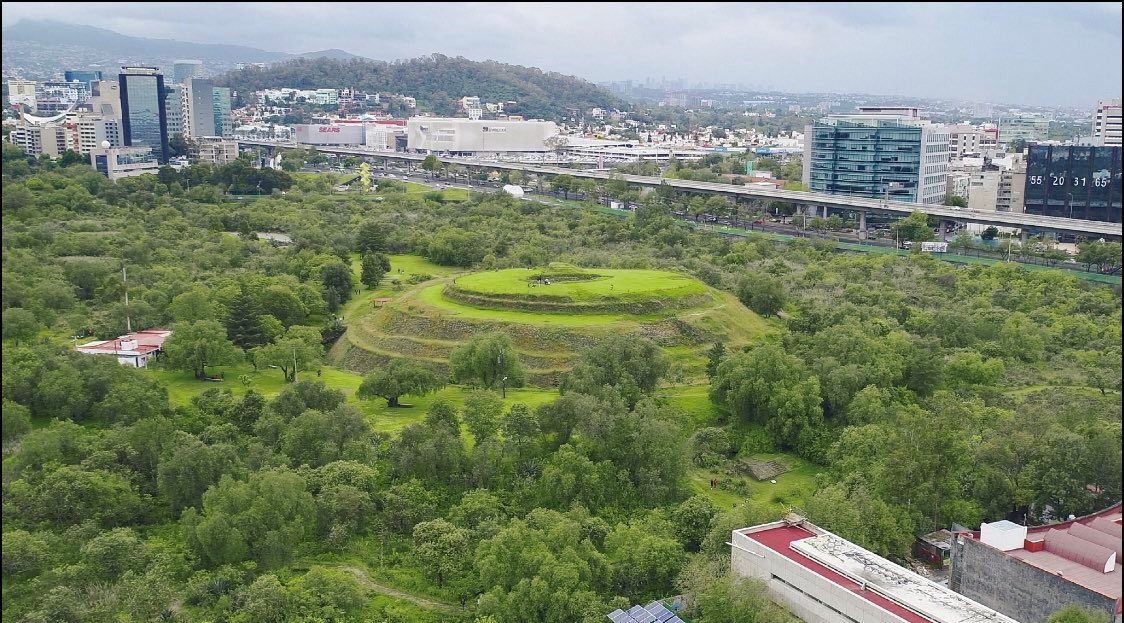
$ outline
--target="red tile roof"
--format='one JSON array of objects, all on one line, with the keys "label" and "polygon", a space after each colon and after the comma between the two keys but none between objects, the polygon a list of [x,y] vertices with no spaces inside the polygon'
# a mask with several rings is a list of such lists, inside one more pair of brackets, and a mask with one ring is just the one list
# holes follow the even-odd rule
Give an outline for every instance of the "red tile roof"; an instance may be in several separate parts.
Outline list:
[{"label": "red tile roof", "polygon": [[798,526],[781,526],[755,532],[745,531],[744,535],[812,571],[837,585],[850,591],[911,623],[930,623],[930,620],[905,607],[870,590],[866,590],[859,584],[798,552],[790,547],[792,542],[816,536],[813,532]]}]

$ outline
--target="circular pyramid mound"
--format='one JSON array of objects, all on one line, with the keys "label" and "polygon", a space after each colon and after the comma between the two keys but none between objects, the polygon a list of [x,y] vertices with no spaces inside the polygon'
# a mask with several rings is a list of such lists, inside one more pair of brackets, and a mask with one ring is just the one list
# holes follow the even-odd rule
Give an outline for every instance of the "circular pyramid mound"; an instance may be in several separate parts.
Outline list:
[{"label": "circular pyramid mound", "polygon": [[548,269],[513,269],[482,272],[426,282],[360,317],[353,319],[345,336],[334,346],[329,356],[334,364],[364,373],[399,356],[413,356],[445,370],[451,351],[477,334],[500,330],[512,339],[527,371],[529,384],[553,387],[581,352],[614,335],[629,334],[650,339],[666,350],[685,378],[702,375],[708,347],[719,340],[734,348],[754,340],[767,330],[767,324],[732,297],[680,273],[650,270],[582,269],[556,264]]}]

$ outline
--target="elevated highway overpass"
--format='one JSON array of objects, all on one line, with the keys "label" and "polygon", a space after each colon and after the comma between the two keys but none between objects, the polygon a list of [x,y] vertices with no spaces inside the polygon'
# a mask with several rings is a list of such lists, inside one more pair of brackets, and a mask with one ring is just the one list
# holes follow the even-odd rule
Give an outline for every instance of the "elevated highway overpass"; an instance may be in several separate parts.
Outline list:
[{"label": "elevated highway overpass", "polygon": [[[533,163],[494,161],[449,157],[438,157],[443,163],[488,169],[519,171],[547,175],[569,175],[576,178],[599,179],[619,179],[638,186],[653,187],[664,185],[683,192],[702,193],[794,204],[806,210],[822,211],[825,216],[829,210],[855,211],[860,215],[860,230],[865,230],[866,216],[871,213],[905,215],[918,211],[948,221],[1021,229],[1025,238],[1028,231],[1061,233],[1114,240],[1121,240],[1122,224],[1007,212],[975,211],[947,206],[832,195],[819,193],[738,186],[728,184],[615,173],[605,170],[583,170]],[[306,149],[313,148],[322,153],[411,162],[422,162],[427,155],[398,152],[379,152],[356,148],[324,146],[299,146]],[[299,147],[292,143],[246,140],[238,139],[240,146],[274,149]]]}]

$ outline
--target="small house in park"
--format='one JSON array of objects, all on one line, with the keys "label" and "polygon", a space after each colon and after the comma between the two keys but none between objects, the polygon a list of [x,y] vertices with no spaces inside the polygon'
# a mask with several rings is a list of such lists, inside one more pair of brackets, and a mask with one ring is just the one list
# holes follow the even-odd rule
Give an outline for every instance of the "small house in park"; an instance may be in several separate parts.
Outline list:
[{"label": "small house in park", "polygon": [[161,349],[164,342],[172,332],[166,329],[154,328],[128,334],[112,340],[93,341],[76,347],[77,352],[89,354],[111,355],[116,356],[119,363],[139,368],[146,367],[149,360],[153,358]]}]

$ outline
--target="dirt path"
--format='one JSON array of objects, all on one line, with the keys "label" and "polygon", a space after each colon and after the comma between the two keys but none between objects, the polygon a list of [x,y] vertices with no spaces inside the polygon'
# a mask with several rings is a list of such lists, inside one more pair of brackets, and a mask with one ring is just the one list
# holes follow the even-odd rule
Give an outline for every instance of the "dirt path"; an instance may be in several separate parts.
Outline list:
[{"label": "dirt path", "polygon": [[334,568],[351,573],[363,587],[373,591],[407,601],[424,608],[452,614],[458,614],[463,611],[455,605],[426,598],[403,592],[399,590],[376,583],[369,578],[365,570],[353,566],[341,565]]}]

